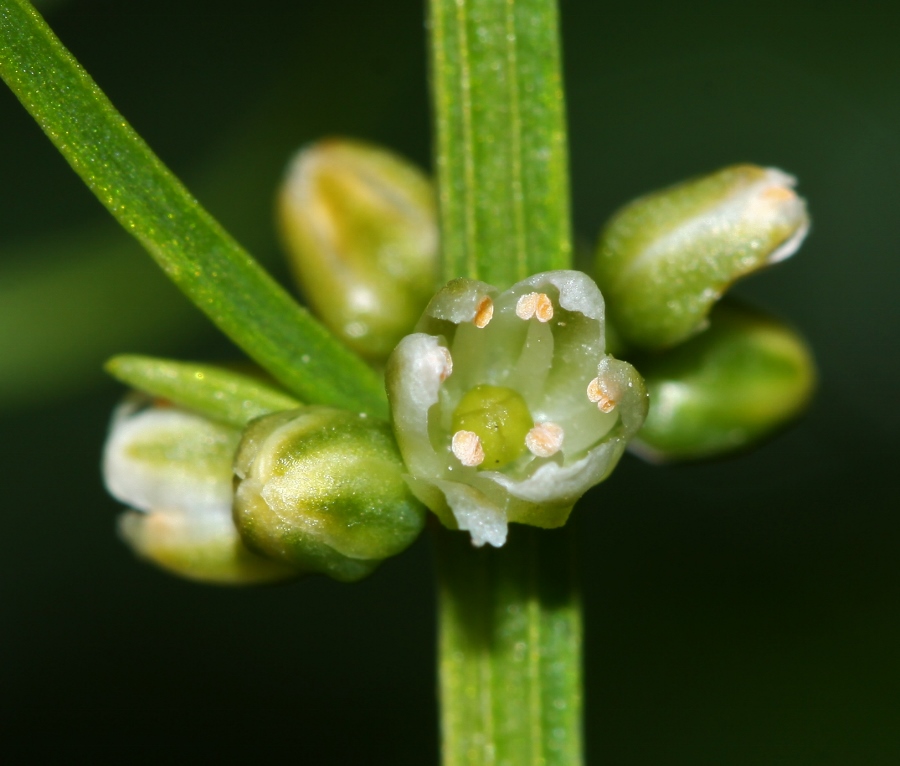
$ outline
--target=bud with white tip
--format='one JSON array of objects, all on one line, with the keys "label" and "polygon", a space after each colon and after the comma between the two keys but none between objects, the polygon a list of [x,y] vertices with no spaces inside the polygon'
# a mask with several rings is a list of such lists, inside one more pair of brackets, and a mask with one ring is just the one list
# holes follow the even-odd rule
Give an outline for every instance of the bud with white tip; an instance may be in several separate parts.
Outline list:
[{"label": "bud with white tip", "polygon": [[666,348],[681,342],[704,328],[709,310],[736,279],[792,255],[801,244],[810,226],[805,203],[794,191],[795,179],[779,170],[739,164],[640,198],[616,213],[601,234],[596,263],[596,277],[607,301],[610,318],[626,343],[645,349]]},{"label": "bud with white tip", "polygon": [[300,151],[291,162],[278,201],[280,227],[292,267],[308,303],[333,333],[357,353],[373,361],[383,361],[403,335],[409,332],[434,291],[438,277],[438,241],[435,198],[431,183],[415,166],[389,152],[357,141],[332,139],[316,143]]},{"label": "bud with white tip", "polygon": [[115,411],[104,451],[103,472],[107,488],[114,497],[132,508],[119,517],[119,532],[135,553],[166,570],[186,578],[220,585],[238,585],[281,581],[299,576],[297,569],[252,553],[242,543],[232,520],[232,461],[241,436],[239,430],[176,407],[153,405],[145,396],[131,395]]}]

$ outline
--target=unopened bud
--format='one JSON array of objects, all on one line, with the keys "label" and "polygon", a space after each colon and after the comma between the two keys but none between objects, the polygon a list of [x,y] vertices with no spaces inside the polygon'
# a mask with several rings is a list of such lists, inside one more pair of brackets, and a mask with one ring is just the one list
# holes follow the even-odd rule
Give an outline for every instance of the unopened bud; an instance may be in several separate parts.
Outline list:
[{"label": "unopened bud", "polygon": [[776,169],[739,164],[649,195],[630,203],[612,218],[601,236],[596,264],[597,279],[607,303],[609,317],[626,342],[642,348],[653,349],[673,346],[704,328],[708,312],[732,282],[742,276],[788,257],[799,247],[809,227],[805,202],[792,190],[796,179]]},{"label": "unopened bud", "polygon": [[362,143],[328,139],[300,151],[291,163],[279,197],[279,222],[294,272],[310,306],[339,338],[363,357],[382,362],[401,338],[410,332],[435,289],[439,269],[436,206],[431,183],[416,167],[388,152]]},{"label": "unopened bud", "polygon": [[262,417],[252,422],[245,431],[235,462],[235,472],[240,479],[235,492],[234,519],[245,542],[253,549],[269,557],[306,571],[324,573],[338,580],[351,581],[367,576],[382,560],[401,552],[414,541],[424,526],[425,509],[411,494],[402,476],[405,470],[389,426],[361,415],[325,407],[308,407]]},{"label": "unopened bud", "polygon": [[298,571],[280,562],[270,561],[251,552],[242,543],[232,520],[232,462],[240,437],[239,430],[174,407],[151,406],[145,397],[131,396],[116,410],[104,451],[103,471],[107,487],[112,495],[135,510],[126,511],[119,517],[119,529],[123,538],[138,555],[173,573],[190,579],[212,583],[236,585],[278,581],[298,576]]},{"label": "unopened bud", "polygon": [[651,405],[645,424],[630,448],[639,455],[655,462],[713,457],[749,447],[785,425],[805,408],[815,384],[814,362],[806,345],[797,334],[782,324],[751,309],[727,302],[713,309],[709,328],[683,345],[638,361],[650,394]]}]

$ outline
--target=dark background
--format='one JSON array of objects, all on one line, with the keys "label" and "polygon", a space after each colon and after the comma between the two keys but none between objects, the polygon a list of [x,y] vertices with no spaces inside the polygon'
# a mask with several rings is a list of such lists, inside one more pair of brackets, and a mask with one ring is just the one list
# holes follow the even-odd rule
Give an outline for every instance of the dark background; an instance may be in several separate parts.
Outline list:
[{"label": "dark background", "polygon": [[[808,417],[756,453],[713,464],[656,469],[627,457],[612,478],[591,493],[577,511],[586,616],[586,733],[589,763],[607,766],[757,764],[900,764],[900,539],[895,441],[900,423],[897,350],[900,222],[900,52],[896,14],[873,3],[763,2],[748,4],[562,0],[576,231],[587,244],[613,209],[637,194],[738,160],[776,165],[798,176],[813,216],[813,232],[798,256],[737,290],[802,329],[815,349],[822,382]],[[271,589],[226,590],[183,583],[136,561],[113,533],[117,505],[102,489],[97,466],[109,412],[122,392],[98,370],[105,357],[127,351],[216,359],[235,354],[111,221],[8,92],[0,93],[0,413],[3,475],[0,556],[0,752],[13,752],[17,763],[76,762],[108,755],[124,763],[227,762],[286,753],[299,764],[436,764],[432,571],[426,538],[360,585],[317,580]],[[225,3],[206,0],[58,0],[43,4],[55,29],[145,138],[235,234],[280,275],[270,201],[286,158],[300,144],[326,134],[354,135],[387,144],[427,167],[430,153],[422,6],[414,0]]]}]

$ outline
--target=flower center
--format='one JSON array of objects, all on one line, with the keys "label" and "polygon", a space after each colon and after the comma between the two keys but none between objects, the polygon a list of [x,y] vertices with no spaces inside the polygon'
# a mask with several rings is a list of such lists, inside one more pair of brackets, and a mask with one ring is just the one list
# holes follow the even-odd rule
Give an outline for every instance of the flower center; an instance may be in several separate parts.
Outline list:
[{"label": "flower center", "polygon": [[[478,385],[468,391],[463,397],[453,413],[454,453],[465,465],[478,465],[486,469],[499,469],[520,457],[527,450],[526,438],[535,423],[522,396],[511,388],[487,385]],[[483,458],[475,448],[474,439],[466,434],[473,434],[479,443]]]}]

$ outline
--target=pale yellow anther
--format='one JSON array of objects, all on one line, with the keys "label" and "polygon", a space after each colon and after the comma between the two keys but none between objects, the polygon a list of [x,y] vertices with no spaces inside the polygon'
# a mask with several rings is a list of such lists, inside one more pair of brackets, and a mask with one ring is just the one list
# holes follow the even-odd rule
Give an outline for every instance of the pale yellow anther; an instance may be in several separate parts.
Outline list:
[{"label": "pale yellow anther", "polygon": [[516,310],[516,315],[521,319],[528,320],[535,316],[540,322],[547,322],[553,318],[554,312],[552,301],[546,294],[533,292],[521,296],[517,301]]},{"label": "pale yellow anther", "polygon": [[793,200],[797,197],[796,193],[790,188],[782,186],[774,186],[765,190],[762,195],[766,200],[776,202],[785,202]]},{"label": "pale yellow anther", "polygon": [[443,360],[443,367],[440,373],[440,379],[442,383],[452,373],[453,367],[453,360],[450,352],[446,347],[438,346],[438,350],[442,354]]},{"label": "pale yellow anther", "polygon": [[596,403],[601,412],[608,413],[615,409],[616,403],[610,396],[608,391],[600,378],[595,378],[589,384],[587,388],[587,396],[590,401]]},{"label": "pale yellow anther", "polygon": [[480,438],[473,431],[461,430],[455,433],[452,438],[451,449],[454,455],[464,466],[471,467],[478,466],[483,462],[485,457]]},{"label": "pale yellow anther", "polygon": [[564,438],[564,430],[556,423],[547,421],[536,423],[526,436],[525,441],[527,447],[531,453],[538,457],[549,457],[555,454],[561,449]]},{"label": "pale yellow anther", "polygon": [[493,303],[490,297],[485,296],[478,305],[473,322],[477,328],[481,329],[487,326],[490,322],[493,316],[494,308]]}]

